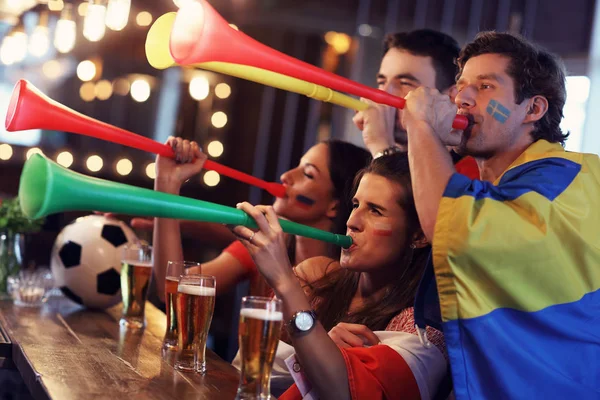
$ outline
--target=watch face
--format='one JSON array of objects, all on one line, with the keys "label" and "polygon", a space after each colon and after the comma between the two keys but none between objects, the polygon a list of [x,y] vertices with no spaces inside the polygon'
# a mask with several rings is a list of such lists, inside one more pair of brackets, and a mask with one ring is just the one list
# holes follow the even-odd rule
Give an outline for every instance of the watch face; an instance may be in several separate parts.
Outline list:
[{"label": "watch face", "polygon": [[314,322],[312,317],[309,313],[303,312],[299,312],[301,313],[298,313],[295,319],[295,324],[298,329],[302,331],[307,331],[312,327]]}]

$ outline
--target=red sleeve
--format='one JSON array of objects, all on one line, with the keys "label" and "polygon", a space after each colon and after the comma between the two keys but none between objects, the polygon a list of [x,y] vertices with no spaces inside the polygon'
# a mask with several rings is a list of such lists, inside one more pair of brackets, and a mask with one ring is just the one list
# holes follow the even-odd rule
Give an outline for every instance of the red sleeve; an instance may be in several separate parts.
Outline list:
[{"label": "red sleeve", "polygon": [[[401,397],[405,400],[420,400],[420,391],[416,380],[410,368],[403,358],[389,346],[383,345],[378,345],[368,348],[355,348],[341,349],[346,365],[351,396],[352,400],[370,399],[374,400],[395,399]],[[281,396],[278,400],[298,400],[302,398],[295,384],[294,385]]]},{"label": "red sleeve", "polygon": [[237,239],[222,251],[230,254],[238,260],[242,265],[247,274],[250,275],[257,273],[257,269],[255,264],[250,254],[244,245]]},{"label": "red sleeve", "polygon": [[479,169],[475,160],[471,157],[468,156],[461,159],[455,166],[457,172],[461,174],[466,176],[471,179],[480,179]]}]

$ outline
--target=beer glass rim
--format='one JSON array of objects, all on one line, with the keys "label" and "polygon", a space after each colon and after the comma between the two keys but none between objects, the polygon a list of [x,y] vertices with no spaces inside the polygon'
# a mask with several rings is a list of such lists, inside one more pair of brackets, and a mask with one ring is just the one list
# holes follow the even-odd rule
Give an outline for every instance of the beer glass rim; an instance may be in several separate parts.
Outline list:
[{"label": "beer glass rim", "polygon": [[189,261],[183,260],[178,260],[176,261],[168,261],[167,263],[167,267],[171,265],[182,265],[186,267],[198,266],[202,266],[200,262]]},{"label": "beer glass rim", "polygon": [[198,284],[198,280],[203,281],[207,280],[212,281],[216,286],[216,277],[211,275],[205,274],[187,274],[185,275],[181,275],[180,274],[179,279],[180,284],[182,279],[189,280],[187,279],[194,280],[189,283],[192,284]]},{"label": "beer glass rim", "polygon": [[281,300],[274,297],[256,296],[245,296],[243,297],[242,298],[242,306],[243,308],[245,303],[264,304],[274,303],[279,305],[279,306],[283,305]]},{"label": "beer glass rim", "polygon": [[[139,241],[131,243],[126,243],[123,247],[121,251],[121,261],[129,260],[133,261],[137,259],[139,261],[149,262],[153,262],[153,248],[151,244],[144,242]],[[131,257],[136,252],[138,253],[137,257]],[[145,254],[141,257],[140,254]]]}]

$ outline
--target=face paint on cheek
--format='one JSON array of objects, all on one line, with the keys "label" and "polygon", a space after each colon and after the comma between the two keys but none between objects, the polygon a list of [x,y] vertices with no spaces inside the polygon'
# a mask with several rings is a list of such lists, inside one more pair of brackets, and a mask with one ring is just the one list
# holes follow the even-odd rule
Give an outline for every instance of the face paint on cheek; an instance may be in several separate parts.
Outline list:
[{"label": "face paint on cheek", "polygon": [[380,223],[375,223],[373,227],[373,235],[378,236],[388,236],[386,237],[392,236],[392,228],[390,224],[384,223],[378,222]]},{"label": "face paint on cheek", "polygon": [[315,201],[315,200],[312,199],[303,195],[297,195],[296,198],[298,206],[304,209],[309,209],[314,205]]},{"label": "face paint on cheek", "polygon": [[488,104],[486,108],[486,112],[499,122],[504,124],[510,115],[510,110],[497,101],[492,99]]}]

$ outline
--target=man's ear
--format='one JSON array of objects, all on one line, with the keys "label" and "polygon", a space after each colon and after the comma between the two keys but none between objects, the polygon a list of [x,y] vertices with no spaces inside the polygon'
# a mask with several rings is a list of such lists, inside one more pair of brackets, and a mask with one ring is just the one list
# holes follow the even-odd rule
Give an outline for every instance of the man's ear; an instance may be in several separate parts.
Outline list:
[{"label": "man's ear", "polygon": [[545,96],[537,95],[527,100],[527,113],[524,120],[524,123],[533,123],[539,120],[545,115],[548,110],[548,101]]},{"label": "man's ear", "polygon": [[448,94],[452,103],[454,103],[456,95],[458,94],[458,90],[456,86],[457,85],[453,85],[451,86],[443,92]]},{"label": "man's ear", "polygon": [[414,248],[423,248],[429,245],[430,244],[423,232],[419,228],[419,231],[414,234],[412,239],[412,243],[410,244],[414,245]]},{"label": "man's ear", "polygon": [[326,217],[330,219],[334,219],[337,215],[338,210],[340,202],[338,201],[340,200],[332,200],[326,213]]}]

